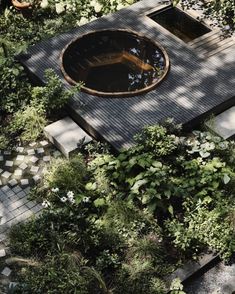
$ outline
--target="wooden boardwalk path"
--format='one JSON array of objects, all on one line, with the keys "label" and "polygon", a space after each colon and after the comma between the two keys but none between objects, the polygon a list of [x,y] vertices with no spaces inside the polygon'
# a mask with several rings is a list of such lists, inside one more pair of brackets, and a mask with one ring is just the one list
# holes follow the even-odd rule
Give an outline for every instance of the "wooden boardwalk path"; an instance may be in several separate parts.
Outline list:
[{"label": "wooden boardwalk path", "polygon": [[68,105],[70,115],[93,136],[100,137],[111,143],[117,149],[129,146],[133,143],[132,137],[144,126],[155,124],[168,117],[173,117],[178,122],[185,124],[194,124],[202,120],[211,112],[218,113],[235,104],[235,44],[225,47],[208,58],[202,58],[195,48],[196,43],[192,46],[186,44],[159,25],[147,16],[148,12],[159,6],[159,2],[155,0],[145,0],[115,13],[99,19],[68,32],[47,40],[29,48],[27,55],[21,57],[21,61],[39,80],[44,81],[44,70],[52,67],[63,80],[66,87],[71,87],[64,79],[60,69],[60,63],[59,59],[61,51],[67,43],[83,34],[94,30],[119,28],[132,30],[160,43],[166,50],[169,56],[171,65],[169,73],[162,83],[155,89],[141,96],[125,98],[106,98],[96,97],[82,92],[75,95]]}]

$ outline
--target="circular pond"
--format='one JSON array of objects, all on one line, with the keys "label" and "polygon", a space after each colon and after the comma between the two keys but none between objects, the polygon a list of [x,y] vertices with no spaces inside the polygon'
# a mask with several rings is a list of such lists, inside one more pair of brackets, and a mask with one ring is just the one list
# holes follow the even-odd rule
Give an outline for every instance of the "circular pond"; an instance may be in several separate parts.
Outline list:
[{"label": "circular pond", "polygon": [[82,90],[94,95],[108,97],[119,97],[134,96],[149,91],[162,81],[169,69],[169,59],[165,50],[158,44],[148,39],[133,32],[122,30],[105,30],[87,33],[81,37],[74,40],[63,49],[61,56],[61,69],[66,80],[73,85],[82,80],[83,84]]}]

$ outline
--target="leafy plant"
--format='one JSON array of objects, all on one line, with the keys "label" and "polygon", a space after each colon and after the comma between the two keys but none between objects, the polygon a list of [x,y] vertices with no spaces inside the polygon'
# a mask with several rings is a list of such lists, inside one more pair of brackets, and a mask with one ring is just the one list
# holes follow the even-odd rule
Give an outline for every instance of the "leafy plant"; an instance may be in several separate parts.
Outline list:
[{"label": "leafy plant", "polygon": [[47,81],[46,85],[42,87],[34,87],[32,90],[32,98],[35,104],[39,103],[43,105],[44,109],[49,113],[50,113],[54,110],[58,110],[64,107],[64,106],[68,101],[76,92],[80,90],[81,84],[79,84],[71,90],[66,90],[63,85],[62,82],[52,69],[48,69],[45,73],[45,77]]},{"label": "leafy plant", "polygon": [[41,104],[37,104],[37,105],[32,102],[32,103],[19,110],[14,114],[13,119],[11,123],[10,130],[13,133],[20,134],[20,137],[23,142],[29,142],[33,140],[36,140],[41,134],[43,130],[47,123],[45,110],[43,105]]}]

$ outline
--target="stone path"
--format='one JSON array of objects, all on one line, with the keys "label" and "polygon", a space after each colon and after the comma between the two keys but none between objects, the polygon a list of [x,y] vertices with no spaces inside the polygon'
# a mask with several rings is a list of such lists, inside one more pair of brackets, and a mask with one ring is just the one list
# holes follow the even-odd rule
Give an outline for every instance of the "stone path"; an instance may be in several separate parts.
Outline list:
[{"label": "stone path", "polygon": [[7,244],[7,232],[11,226],[20,222],[24,221],[30,217],[39,214],[43,207],[35,201],[28,200],[28,197],[31,187],[40,181],[47,166],[50,162],[52,157],[62,156],[60,152],[56,150],[46,141],[44,140],[39,142],[33,142],[26,146],[19,146],[14,150],[0,150],[0,293],[9,293],[10,288],[14,287],[15,283],[11,281],[12,275],[11,264],[8,264],[9,254]]},{"label": "stone path", "polygon": [[14,150],[4,150],[0,151],[0,242],[4,239],[5,233],[12,225],[25,220],[29,217],[40,212],[42,207],[34,201],[30,201],[27,197],[30,191],[30,187],[39,182],[43,174],[46,170],[46,167],[52,158],[61,155],[61,153],[55,150],[47,141],[44,140],[39,142],[33,142],[26,146],[25,147],[19,146]]}]

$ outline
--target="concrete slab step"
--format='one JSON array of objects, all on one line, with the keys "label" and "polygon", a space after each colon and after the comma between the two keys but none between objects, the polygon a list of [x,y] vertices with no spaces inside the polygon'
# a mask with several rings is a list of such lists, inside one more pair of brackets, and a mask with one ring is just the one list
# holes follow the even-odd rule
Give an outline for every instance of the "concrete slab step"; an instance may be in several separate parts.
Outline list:
[{"label": "concrete slab step", "polygon": [[78,150],[81,145],[86,144],[92,141],[92,138],[79,126],[69,117],[66,117],[53,123],[49,125],[44,128],[44,133],[51,143],[55,145],[65,156],[65,157],[69,158],[72,154]]},{"label": "concrete slab step", "polygon": [[235,134],[235,106],[234,106],[216,116],[211,120],[207,122],[206,121],[206,126],[211,129],[214,133],[216,133],[224,139],[227,139],[233,137]]}]

